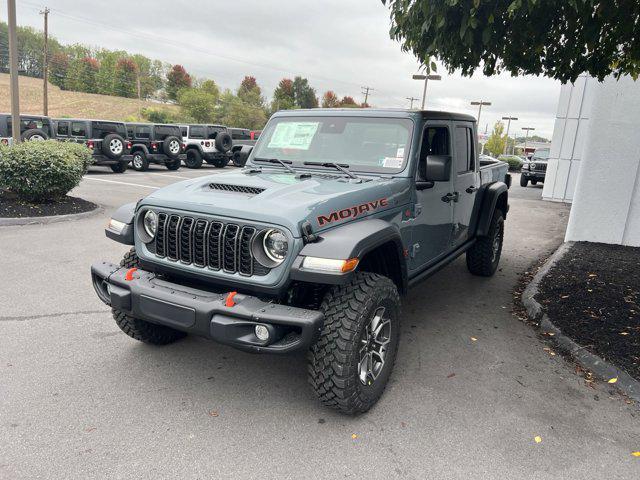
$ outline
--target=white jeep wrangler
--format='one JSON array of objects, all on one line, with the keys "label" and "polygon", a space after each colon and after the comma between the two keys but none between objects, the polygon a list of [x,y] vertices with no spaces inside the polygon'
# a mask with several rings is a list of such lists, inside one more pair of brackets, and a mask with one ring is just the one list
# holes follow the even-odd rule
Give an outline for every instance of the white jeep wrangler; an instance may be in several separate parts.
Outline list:
[{"label": "white jeep wrangler", "polygon": [[188,168],[196,169],[201,167],[203,160],[213,165],[218,168],[222,168],[226,166],[231,158],[232,138],[225,126],[217,125],[191,124],[191,125],[180,125],[186,155],[185,164]]}]

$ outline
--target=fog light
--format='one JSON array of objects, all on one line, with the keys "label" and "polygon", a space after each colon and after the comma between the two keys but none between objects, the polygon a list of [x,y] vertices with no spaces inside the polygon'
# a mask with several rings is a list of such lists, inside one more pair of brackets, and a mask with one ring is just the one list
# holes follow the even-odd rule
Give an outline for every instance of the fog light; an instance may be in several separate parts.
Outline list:
[{"label": "fog light", "polygon": [[255,328],[255,334],[257,338],[261,341],[267,341],[269,338],[269,332],[268,328],[264,325],[256,325]]}]

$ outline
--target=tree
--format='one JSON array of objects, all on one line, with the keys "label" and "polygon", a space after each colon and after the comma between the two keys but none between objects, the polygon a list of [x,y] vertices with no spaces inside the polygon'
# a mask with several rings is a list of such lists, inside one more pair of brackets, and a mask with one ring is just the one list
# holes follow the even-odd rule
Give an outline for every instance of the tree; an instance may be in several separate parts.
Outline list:
[{"label": "tree", "polygon": [[431,55],[442,61],[449,71],[460,69],[463,75],[470,75],[481,66],[485,75],[492,75],[504,70],[514,75],[531,74],[543,74],[562,82],[573,81],[582,73],[586,72],[600,80],[612,73],[617,77],[627,73],[636,77],[640,71],[640,44],[637,40],[640,15],[637,0],[619,0],[614,3],[588,0],[382,0],[383,4],[388,5],[391,13],[391,37],[401,42],[403,50],[413,52],[424,64]]},{"label": "tree", "polygon": [[335,108],[339,106],[340,102],[337,96],[333,91],[329,90],[329,91],[325,92],[322,98],[322,104],[321,104],[323,108]]},{"label": "tree", "polygon": [[296,108],[318,108],[318,101],[315,89],[309,86],[307,79],[299,76],[294,78],[293,85],[293,89]]},{"label": "tree", "polygon": [[343,108],[358,108],[359,106],[355,100],[350,96],[344,96],[340,101],[339,106]]},{"label": "tree", "polygon": [[210,91],[210,89],[196,88],[182,88],[178,94],[178,102],[184,115],[188,116],[198,123],[209,123],[215,121],[218,101],[218,96]]},{"label": "tree", "polygon": [[67,77],[65,81],[65,85],[67,89],[77,91],[89,93],[97,93],[97,86],[96,79],[99,68],[99,64],[95,58],[85,57],[83,58],[72,60],[67,71]]},{"label": "tree", "polygon": [[252,129],[260,129],[264,127],[267,119],[265,111],[263,108],[249,104],[239,98],[228,89],[221,95],[220,102],[220,115],[217,120],[229,126]]},{"label": "tree", "polygon": [[296,105],[293,84],[293,80],[284,77],[279,83],[277,88],[274,90],[271,111],[275,112],[279,110],[287,110],[294,109]]},{"label": "tree", "polygon": [[503,134],[505,126],[501,121],[495,123],[491,136],[488,139],[484,146],[484,150],[489,152],[492,156],[496,157],[502,154],[505,148],[507,139],[505,134]]},{"label": "tree", "polygon": [[181,65],[174,65],[168,73],[167,76],[167,80],[166,89],[168,97],[173,100],[177,100],[179,91],[184,88],[190,88],[192,85],[192,78]]},{"label": "tree", "polygon": [[121,58],[117,63],[115,68],[113,84],[113,93],[117,96],[131,98],[135,98],[138,96],[137,87],[138,74],[137,67],[133,60],[129,58]]},{"label": "tree", "polygon": [[50,57],[49,64],[49,78],[52,84],[57,86],[64,90],[66,88],[65,81],[66,79],[70,61],[68,55],[63,52],[57,52]]},{"label": "tree", "polygon": [[216,101],[220,96],[220,93],[219,88],[215,82],[215,81],[209,79],[202,82],[202,83],[199,88],[203,91],[216,97]]},{"label": "tree", "polygon": [[264,108],[264,99],[261,94],[261,90],[257,83],[255,77],[249,76],[245,76],[238,89],[237,94],[238,99],[250,105],[255,106],[260,108]]}]

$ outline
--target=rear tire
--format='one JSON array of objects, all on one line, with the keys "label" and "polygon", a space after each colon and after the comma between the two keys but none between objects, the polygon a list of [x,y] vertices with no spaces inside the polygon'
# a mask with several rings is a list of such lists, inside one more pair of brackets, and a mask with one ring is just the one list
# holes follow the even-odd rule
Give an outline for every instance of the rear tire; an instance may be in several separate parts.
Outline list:
[{"label": "rear tire", "polygon": [[117,160],[121,158],[124,153],[125,147],[125,143],[124,138],[117,134],[109,134],[104,137],[101,143],[101,149],[103,154],[109,158],[113,160]]},{"label": "rear tire", "polygon": [[146,157],[145,151],[138,151],[133,154],[131,163],[131,167],[135,170],[140,172],[147,171],[149,167],[149,162]]},{"label": "rear tire", "polygon": [[166,168],[171,171],[174,171],[179,169],[181,165],[181,160],[179,159],[176,160],[168,161],[165,163]]},{"label": "rear tire", "polygon": [[520,186],[523,187],[527,187],[528,183],[528,179],[523,175],[521,175],[520,180]]},{"label": "rear tire", "polygon": [[532,186],[536,186],[538,182],[536,179],[531,179],[531,184]]},{"label": "rear tire", "polygon": [[497,269],[500,260],[503,243],[504,233],[504,218],[501,210],[495,209],[487,237],[479,237],[475,244],[466,252],[466,259],[468,270],[475,275],[489,277],[493,275]]},{"label": "rear tire", "polygon": [[210,162],[215,168],[223,168],[228,165],[229,161],[228,157],[224,156],[226,157],[221,158],[217,158]]},{"label": "rear tire", "polygon": [[41,129],[30,129],[22,133],[21,137],[22,141],[43,141],[49,139],[48,134]]},{"label": "rear tire", "polygon": [[[186,333],[161,325],[154,324],[128,315],[125,313],[116,309],[112,309],[112,314],[115,321],[119,328],[130,337],[147,344],[158,345],[165,345],[176,341],[186,336]],[[139,259],[133,247],[129,252],[126,253],[120,263],[120,266],[126,268],[139,268],[140,264]]]},{"label": "rear tire", "polygon": [[119,162],[119,163],[112,165],[110,165],[111,170],[115,173],[123,173],[126,171],[128,164],[127,162]]},{"label": "rear tire", "polygon": [[321,305],[325,318],[319,339],[311,348],[308,355],[308,378],[320,401],[325,405],[350,415],[364,413],[376,403],[385,389],[395,361],[400,333],[400,298],[395,284],[387,277],[367,272],[357,272],[349,284],[333,287],[325,296]]},{"label": "rear tire", "polygon": [[201,168],[202,164],[202,156],[197,149],[191,149],[186,151],[186,155],[185,164],[188,168],[195,169]]}]

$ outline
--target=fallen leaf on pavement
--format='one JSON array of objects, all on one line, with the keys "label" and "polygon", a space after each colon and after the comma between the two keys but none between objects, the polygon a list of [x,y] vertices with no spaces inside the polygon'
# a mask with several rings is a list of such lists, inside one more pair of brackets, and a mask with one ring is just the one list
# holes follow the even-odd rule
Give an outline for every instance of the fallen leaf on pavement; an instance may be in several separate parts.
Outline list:
[{"label": "fallen leaf on pavement", "polygon": [[477,338],[475,337],[470,337],[470,338],[473,342],[477,341]]},{"label": "fallen leaf on pavement", "polygon": [[636,452],[632,452],[632,455],[635,457],[640,457],[640,451],[634,451]]},{"label": "fallen leaf on pavement", "polygon": [[447,375],[447,378],[452,378],[457,374],[453,373],[449,373],[451,374]]},{"label": "fallen leaf on pavement", "polygon": [[620,336],[621,335],[625,336],[628,335],[628,332],[620,332]]},{"label": "fallen leaf on pavement", "polygon": [[537,443],[537,444],[542,442],[542,438],[539,436],[535,436],[534,439],[535,443]]},{"label": "fallen leaf on pavement", "polygon": [[613,384],[617,382],[618,378],[616,377],[614,378],[612,378],[608,380],[609,385],[610,384]]},{"label": "fallen leaf on pavement", "polygon": [[218,411],[216,410],[211,410],[210,412],[209,410],[209,415],[213,417],[218,417],[219,415]]},{"label": "fallen leaf on pavement", "polygon": [[351,439],[357,439],[357,434],[353,433],[351,437],[353,438]]}]

